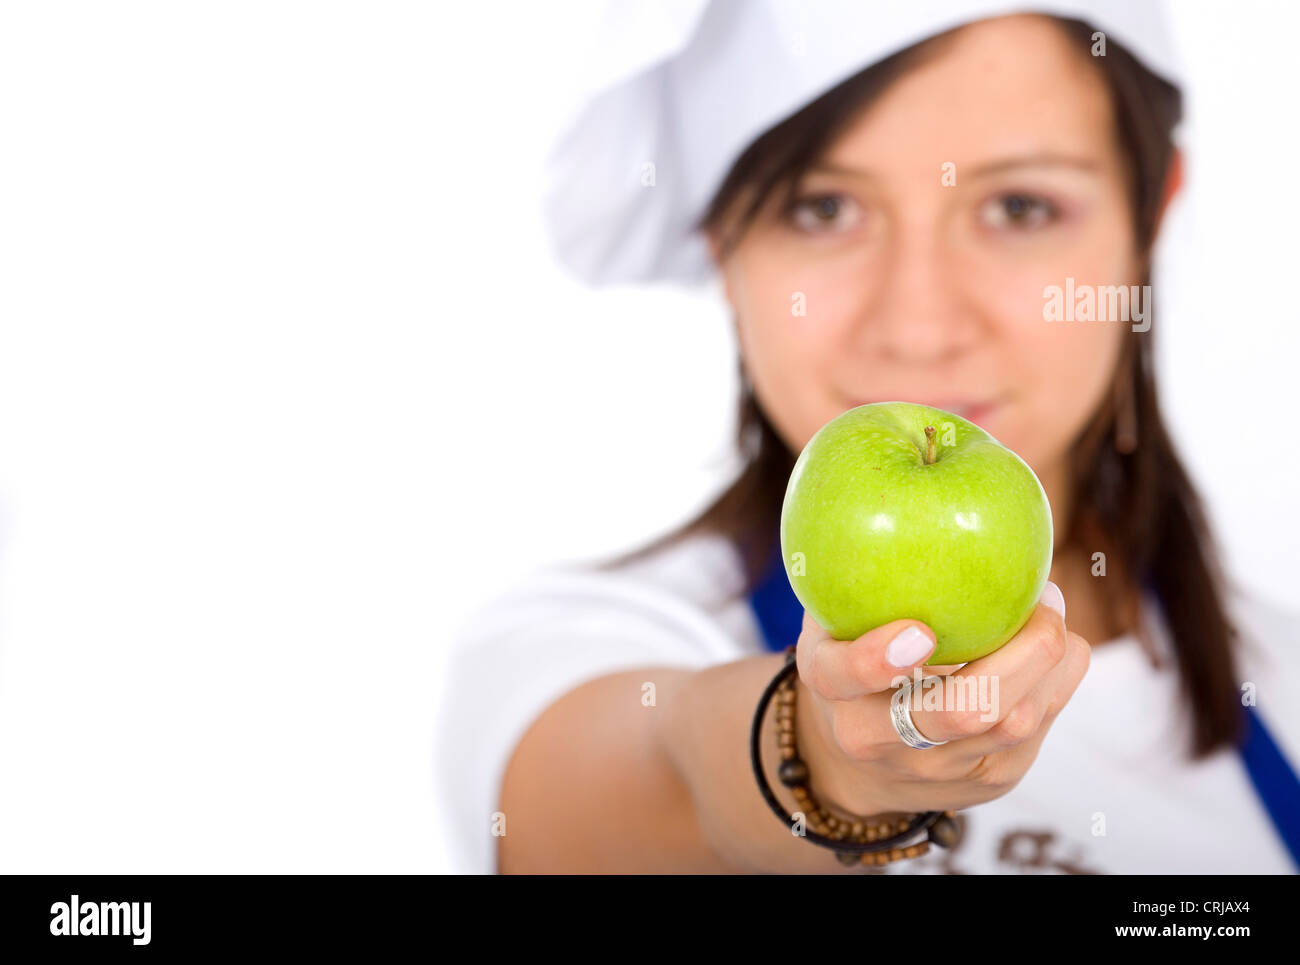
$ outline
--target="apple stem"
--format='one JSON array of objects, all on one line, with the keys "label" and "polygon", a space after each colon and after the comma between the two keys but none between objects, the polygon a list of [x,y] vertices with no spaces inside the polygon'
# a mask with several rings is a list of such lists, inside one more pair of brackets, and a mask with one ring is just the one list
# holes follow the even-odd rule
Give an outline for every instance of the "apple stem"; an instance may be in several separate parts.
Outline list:
[{"label": "apple stem", "polygon": [[925,456],[925,465],[931,465],[935,463],[937,455],[935,438],[936,434],[936,430],[934,426],[926,426],[924,431],[927,441]]}]

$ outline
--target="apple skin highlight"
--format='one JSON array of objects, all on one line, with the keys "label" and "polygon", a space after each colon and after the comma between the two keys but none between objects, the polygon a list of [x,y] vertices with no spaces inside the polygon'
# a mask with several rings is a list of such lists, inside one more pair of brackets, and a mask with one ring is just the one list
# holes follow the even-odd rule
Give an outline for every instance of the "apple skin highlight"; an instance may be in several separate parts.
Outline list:
[{"label": "apple skin highlight", "polygon": [[[961,664],[989,654],[1009,641],[1029,619],[1046,583],[1052,562],[1053,528],[1050,506],[1038,478],[1023,460],[980,427],[950,412],[910,403],[882,402],[852,408],[820,428],[799,456],[788,483],[781,518],[781,544],[786,570],[796,595],[810,615],[837,640],[853,640],[875,627],[900,619],[919,619],[935,632],[938,644],[927,665]],[[926,427],[933,427],[934,461],[928,465]]]}]

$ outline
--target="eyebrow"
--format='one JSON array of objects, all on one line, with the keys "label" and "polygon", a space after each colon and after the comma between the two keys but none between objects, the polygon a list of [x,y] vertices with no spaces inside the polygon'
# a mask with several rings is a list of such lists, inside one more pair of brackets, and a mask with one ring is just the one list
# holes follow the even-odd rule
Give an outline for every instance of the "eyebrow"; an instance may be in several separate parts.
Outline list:
[{"label": "eyebrow", "polygon": [[[1101,165],[1097,160],[1087,157],[1050,153],[1036,153],[999,159],[982,163],[964,173],[975,177],[995,174],[1026,167],[1062,167],[1091,172],[1099,170]],[[808,173],[823,173],[872,178],[877,176],[868,169],[849,167],[828,162],[818,162],[808,168]]]}]

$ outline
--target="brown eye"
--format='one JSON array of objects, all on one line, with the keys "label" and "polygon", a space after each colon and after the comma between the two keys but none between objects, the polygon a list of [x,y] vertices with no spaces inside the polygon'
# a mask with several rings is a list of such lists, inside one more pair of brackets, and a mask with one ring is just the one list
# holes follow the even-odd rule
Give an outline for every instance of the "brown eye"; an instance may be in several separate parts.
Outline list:
[{"label": "brown eye", "polygon": [[980,208],[979,219],[985,226],[995,230],[1026,230],[1044,226],[1057,220],[1059,212],[1055,205],[1043,198],[1025,194],[1007,194],[990,199]]},{"label": "brown eye", "polygon": [[817,234],[830,234],[844,232],[855,226],[861,220],[861,208],[851,199],[842,195],[820,195],[795,200],[789,211],[790,224],[802,231]]}]

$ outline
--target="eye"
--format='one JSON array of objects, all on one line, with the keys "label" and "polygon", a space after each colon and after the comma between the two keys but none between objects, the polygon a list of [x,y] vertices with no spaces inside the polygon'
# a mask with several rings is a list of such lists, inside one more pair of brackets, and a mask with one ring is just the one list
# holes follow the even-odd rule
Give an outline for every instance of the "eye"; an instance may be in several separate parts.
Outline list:
[{"label": "eye", "polygon": [[1012,193],[998,196],[987,201],[980,208],[978,215],[980,223],[993,230],[1030,230],[1048,225],[1059,219],[1060,212],[1056,205],[1044,198],[1026,194]]},{"label": "eye", "polygon": [[849,197],[836,194],[827,194],[796,199],[788,209],[787,217],[791,225],[801,231],[814,234],[835,234],[850,230],[860,222],[862,215],[861,207]]}]

